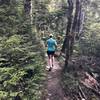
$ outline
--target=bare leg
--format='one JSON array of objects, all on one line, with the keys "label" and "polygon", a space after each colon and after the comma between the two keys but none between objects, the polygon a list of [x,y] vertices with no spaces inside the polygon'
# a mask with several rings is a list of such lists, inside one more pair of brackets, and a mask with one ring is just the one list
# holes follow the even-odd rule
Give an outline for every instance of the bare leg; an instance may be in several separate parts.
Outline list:
[{"label": "bare leg", "polygon": [[49,54],[48,59],[48,64],[50,68],[51,65],[51,58]]},{"label": "bare leg", "polygon": [[53,56],[49,55],[49,62],[48,60],[49,66],[49,71],[51,71],[52,67],[52,57]]},{"label": "bare leg", "polygon": [[52,68],[54,65],[54,58],[53,54],[51,58],[52,60]]},{"label": "bare leg", "polygon": [[54,64],[54,56],[53,55],[49,55],[48,57],[49,59],[48,64],[49,62],[49,70],[50,72]]},{"label": "bare leg", "polygon": [[50,68],[52,65],[52,56],[50,54]]},{"label": "bare leg", "polygon": [[52,56],[50,54],[48,57],[48,65],[51,66],[52,66]]}]

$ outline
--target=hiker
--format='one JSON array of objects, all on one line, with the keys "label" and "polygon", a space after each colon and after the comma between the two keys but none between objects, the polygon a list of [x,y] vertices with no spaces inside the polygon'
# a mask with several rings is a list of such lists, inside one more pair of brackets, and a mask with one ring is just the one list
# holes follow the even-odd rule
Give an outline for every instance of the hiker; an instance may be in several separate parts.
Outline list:
[{"label": "hiker", "polygon": [[49,60],[48,58],[49,62],[48,60],[49,66],[49,71],[51,71],[52,67],[53,69],[54,63],[54,56],[57,45],[57,43],[55,39],[53,39],[53,35],[51,34],[50,33],[49,38],[47,41],[47,52],[48,56]]}]

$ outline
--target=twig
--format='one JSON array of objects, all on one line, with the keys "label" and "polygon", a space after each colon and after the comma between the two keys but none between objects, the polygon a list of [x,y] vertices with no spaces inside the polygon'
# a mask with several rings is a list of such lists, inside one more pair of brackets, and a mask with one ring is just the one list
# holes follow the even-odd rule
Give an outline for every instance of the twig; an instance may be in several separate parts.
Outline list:
[{"label": "twig", "polygon": [[75,99],[78,100],[80,99],[75,95],[74,94]]},{"label": "twig", "polygon": [[89,89],[98,96],[100,97],[100,92],[99,92],[95,89],[91,88],[93,87],[88,86],[82,82],[81,82],[83,85]]},{"label": "twig", "polygon": [[83,98],[79,90],[79,97],[82,99]]},{"label": "twig", "polygon": [[80,85],[78,86],[79,88],[79,90],[83,97],[83,98],[87,99],[87,98]]}]

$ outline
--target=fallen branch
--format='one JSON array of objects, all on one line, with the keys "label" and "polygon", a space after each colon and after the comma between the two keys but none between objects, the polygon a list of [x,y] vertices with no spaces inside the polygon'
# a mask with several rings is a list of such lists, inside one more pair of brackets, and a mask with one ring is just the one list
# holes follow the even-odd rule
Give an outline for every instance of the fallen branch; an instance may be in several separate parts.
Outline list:
[{"label": "fallen branch", "polygon": [[87,98],[80,85],[78,87],[82,97],[83,98],[87,99]]},{"label": "fallen branch", "polygon": [[75,99],[78,100],[80,99],[75,95],[74,94]]},{"label": "fallen branch", "polygon": [[95,89],[91,88],[93,87],[87,86],[87,84],[85,84],[85,83],[81,81],[81,82],[85,87],[89,89],[98,96],[100,97],[100,92]]},{"label": "fallen branch", "polygon": [[79,97],[82,99],[83,98],[81,93],[79,91]]}]

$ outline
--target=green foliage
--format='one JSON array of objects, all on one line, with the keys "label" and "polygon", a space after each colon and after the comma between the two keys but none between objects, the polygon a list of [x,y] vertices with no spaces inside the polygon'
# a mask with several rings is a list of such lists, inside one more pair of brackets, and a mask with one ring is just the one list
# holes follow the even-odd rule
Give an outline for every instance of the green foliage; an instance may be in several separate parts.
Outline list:
[{"label": "green foliage", "polygon": [[2,99],[6,99],[8,94],[8,93],[4,91],[0,91],[0,98]]},{"label": "green foliage", "polygon": [[15,25],[18,23],[17,17],[18,19],[18,13],[16,9],[13,5],[7,6],[9,5],[1,5],[0,7],[0,11],[1,15],[0,16],[0,21],[3,23],[0,23],[0,27],[1,25],[0,30],[0,35],[6,34],[9,35],[7,34],[12,34],[13,32],[13,35],[16,31],[14,30],[18,28],[19,27]]},{"label": "green foliage", "polygon": [[[100,56],[99,54],[100,50],[99,48],[100,46],[100,35],[99,34],[100,30],[100,26],[99,28],[100,24],[96,22],[98,20],[95,20],[95,22],[92,21],[88,23],[87,21],[86,31],[85,29],[83,37],[80,39],[80,41],[79,45],[81,54],[87,55]],[[92,24],[89,24],[90,23]]]},{"label": "green foliage", "polygon": [[3,47],[6,48],[12,48],[18,46],[21,42],[21,36],[19,35],[14,35],[10,37],[9,37],[5,42]]},{"label": "green foliage", "polygon": [[9,4],[8,2],[6,5],[5,1],[2,5],[0,5],[0,28],[0,100],[14,100],[18,95],[23,100],[39,100],[41,95],[41,91],[40,91],[42,86],[40,84],[44,79],[45,76],[44,71],[44,67],[45,63],[43,59],[44,56],[43,47],[40,42],[40,41],[36,39],[35,34],[32,29],[33,26],[29,23],[28,19],[25,18],[24,13],[24,9],[23,0],[15,1],[16,0],[11,0]]},{"label": "green foliage", "polygon": [[[89,56],[93,56],[100,57],[100,48],[99,50],[100,46],[100,34],[99,36],[100,30],[100,22],[99,24],[100,17],[99,19],[100,13],[98,12],[100,9],[99,7],[100,3],[99,1],[93,2],[95,1],[90,1],[90,4],[87,4],[87,6],[88,7],[83,9],[86,11],[85,21],[83,33],[82,33],[79,41],[75,43],[75,47],[74,49],[80,54]],[[84,6],[85,8],[86,6],[86,5]]]},{"label": "green foliage", "polygon": [[37,31],[40,32],[39,36],[42,37],[41,35],[42,31],[45,37],[46,35],[47,37],[48,33],[52,33],[56,34],[65,33],[67,20],[66,16],[66,12],[67,4],[65,0],[58,0],[60,1],[54,0],[44,0],[40,1],[34,1],[33,8],[34,13],[33,15],[34,19],[33,17],[33,23],[35,26]]},{"label": "green foliage", "polygon": [[[74,48],[73,52],[74,51],[72,58],[68,63],[69,63],[67,67],[65,66],[66,67],[66,71],[65,71],[63,80],[65,85],[66,94],[71,97],[72,100],[76,99],[74,97],[74,96],[78,97],[79,93],[79,89],[78,86],[80,85],[82,89],[83,92],[84,90],[84,95],[85,93],[88,100],[97,99],[98,99],[98,96],[97,96],[91,91],[82,85],[83,84],[78,83],[79,80],[79,83],[81,79],[83,81],[85,80],[84,76],[85,78],[84,72],[88,72],[91,75],[98,81],[100,80],[92,74],[97,72],[93,70],[98,70],[99,63],[98,63],[97,59],[99,59],[100,55],[100,22],[99,24],[100,20],[100,1],[98,0],[96,1],[92,0],[88,1],[90,2],[85,1],[87,2],[85,6],[84,4],[83,7],[85,11],[85,21],[83,31],[80,35],[82,36],[79,39],[79,41],[75,41]],[[92,69],[92,65],[95,61],[95,68]],[[80,65],[82,65],[82,68],[79,68]],[[92,98],[91,94],[92,95],[93,93],[94,97]],[[70,65],[73,64],[73,67]],[[100,75],[98,74],[97,74],[98,76]]]}]

